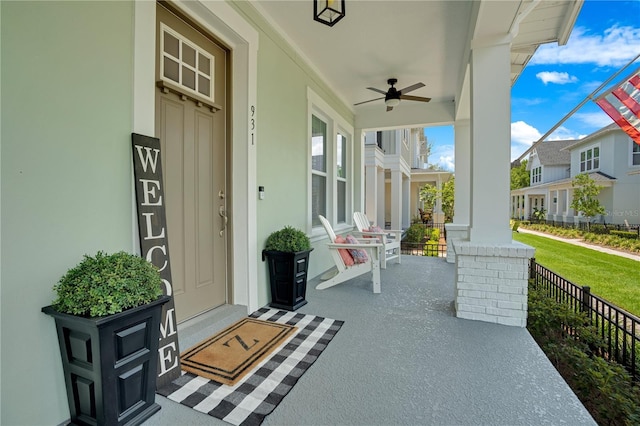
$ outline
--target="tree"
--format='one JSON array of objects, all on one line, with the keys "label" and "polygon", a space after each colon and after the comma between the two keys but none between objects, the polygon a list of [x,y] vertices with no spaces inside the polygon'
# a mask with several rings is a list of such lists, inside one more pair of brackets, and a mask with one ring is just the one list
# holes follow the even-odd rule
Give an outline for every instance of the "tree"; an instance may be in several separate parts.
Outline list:
[{"label": "tree", "polygon": [[590,226],[591,218],[596,215],[605,213],[605,209],[597,198],[600,192],[603,187],[596,184],[594,180],[593,181],[588,174],[584,173],[575,176],[572,182],[572,187],[574,188],[573,199],[570,207],[583,214],[587,220],[587,229],[590,230]]},{"label": "tree", "polygon": [[449,223],[453,221],[454,207],[454,199],[455,181],[452,175],[451,179],[444,183],[440,192],[440,195],[442,203],[442,210],[445,216],[445,223]]},{"label": "tree", "polygon": [[432,185],[426,184],[421,188],[419,193],[420,195],[420,199],[424,204],[425,210],[433,210],[435,206],[436,201],[438,197],[438,191],[436,187]]},{"label": "tree", "polygon": [[522,188],[530,186],[530,174],[527,168],[527,160],[522,160],[519,166],[511,168],[511,190]]}]

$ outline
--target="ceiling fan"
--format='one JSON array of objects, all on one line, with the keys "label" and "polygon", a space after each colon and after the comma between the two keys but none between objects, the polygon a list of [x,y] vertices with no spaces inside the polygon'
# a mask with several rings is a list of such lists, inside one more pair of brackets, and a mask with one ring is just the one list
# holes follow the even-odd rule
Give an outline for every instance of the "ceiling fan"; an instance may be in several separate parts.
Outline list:
[{"label": "ceiling fan", "polygon": [[405,94],[407,93],[425,86],[426,85],[420,82],[399,90],[397,90],[394,86],[397,82],[396,78],[391,78],[386,81],[391,86],[386,92],[377,88],[367,87],[367,89],[386,95],[382,97],[354,104],[354,106],[382,99],[384,99],[387,107],[387,112],[393,110],[393,107],[398,106],[401,100],[409,100],[423,102],[429,102],[431,98],[407,95]]}]

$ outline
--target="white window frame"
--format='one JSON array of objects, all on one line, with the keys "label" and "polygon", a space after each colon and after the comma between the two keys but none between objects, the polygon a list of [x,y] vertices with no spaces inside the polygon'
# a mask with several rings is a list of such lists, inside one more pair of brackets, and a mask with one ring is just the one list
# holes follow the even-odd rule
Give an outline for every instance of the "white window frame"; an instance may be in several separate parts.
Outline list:
[{"label": "white window frame", "polygon": [[[162,22],[160,25],[160,51],[159,53],[160,79],[170,84],[175,85],[187,92],[215,103],[215,95],[214,91],[215,85],[215,59],[209,52],[202,48],[197,44]],[[180,58],[174,56],[166,52],[164,48],[164,33],[167,33],[179,40]],[[178,64],[179,82],[164,76],[164,58],[165,56]],[[196,68],[182,61],[182,45],[186,45],[195,50],[196,58]],[[195,81],[196,89],[192,89],[182,83],[182,67],[184,67],[195,73]],[[203,76],[209,80],[209,97],[197,90],[199,83],[198,76]],[[198,55],[202,55],[209,60],[209,74],[200,71],[197,65],[199,59]]]},{"label": "white window frame", "polygon": [[[597,144],[584,149],[580,150],[578,154],[578,167],[579,173],[585,173],[600,170],[600,155],[601,149],[599,144]],[[587,158],[589,150],[592,154],[591,163],[591,167],[587,169],[587,162],[589,161]],[[598,157],[595,156],[595,152],[596,148],[598,151]],[[582,160],[582,156],[583,152],[585,155],[585,161]],[[598,163],[597,167],[594,166],[596,159]],[[585,166],[583,170],[583,162]]]},{"label": "white window frame", "polygon": [[532,169],[531,182],[532,185],[537,183],[541,183],[542,181],[542,166],[539,166]]},{"label": "white window frame", "polygon": [[[353,184],[354,162],[353,158],[354,140],[354,128],[327,103],[310,88],[307,88],[308,114],[307,135],[308,186],[307,235],[320,238],[327,236],[323,226],[313,226],[312,216],[312,176],[316,173],[312,167],[311,139],[312,135],[312,115],[322,119],[327,123],[326,177],[326,201],[327,219],[337,233],[353,228],[352,218],[353,214],[353,197],[354,191]],[[346,138],[346,179],[345,223],[337,223],[337,185],[338,179],[337,166],[337,138],[339,132]]]},{"label": "white window frame", "polygon": [[[629,166],[633,168],[638,167],[640,167],[640,145],[636,143],[632,140],[630,138],[630,144],[631,144],[630,148],[629,161]],[[636,161],[635,165],[634,163],[634,158]]]}]

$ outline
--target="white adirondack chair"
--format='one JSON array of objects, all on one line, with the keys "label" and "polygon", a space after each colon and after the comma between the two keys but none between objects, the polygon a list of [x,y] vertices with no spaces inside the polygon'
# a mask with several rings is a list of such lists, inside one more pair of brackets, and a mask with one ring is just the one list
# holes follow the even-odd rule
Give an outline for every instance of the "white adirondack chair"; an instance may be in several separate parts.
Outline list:
[{"label": "white adirondack chair", "polygon": [[[321,290],[331,287],[366,273],[370,272],[372,276],[373,288],[373,293],[381,293],[380,272],[380,266],[379,253],[382,245],[378,243],[376,239],[370,239],[370,241],[365,241],[359,240],[360,244],[339,244],[335,243],[336,235],[327,219],[321,215],[318,216],[327,233],[330,241],[327,245],[337,268],[337,274],[317,285],[316,289]],[[363,249],[367,251],[368,262],[346,266],[338,249]]]},{"label": "white adirondack chair", "polygon": [[396,259],[396,263],[401,264],[401,251],[400,247],[402,235],[402,230],[385,230],[381,233],[371,232],[367,232],[371,225],[365,213],[361,212],[354,212],[353,216],[354,222],[358,230],[358,235],[377,238],[383,246],[382,250],[381,263],[382,270],[387,268],[387,261]]}]

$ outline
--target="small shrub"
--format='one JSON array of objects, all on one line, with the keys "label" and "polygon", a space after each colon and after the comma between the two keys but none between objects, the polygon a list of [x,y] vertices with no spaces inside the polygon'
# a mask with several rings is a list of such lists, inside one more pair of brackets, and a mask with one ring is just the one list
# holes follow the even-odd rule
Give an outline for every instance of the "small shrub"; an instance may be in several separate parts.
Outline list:
[{"label": "small shrub", "polygon": [[638,239],[638,233],[630,231],[611,230],[610,233],[611,234],[619,237],[631,239]]},{"label": "small shrub", "polygon": [[425,238],[427,228],[423,224],[419,223],[417,224],[413,224],[408,228],[406,232],[404,241],[410,243],[421,243]]},{"label": "small shrub", "polygon": [[604,225],[600,224],[594,224],[590,226],[590,232],[594,233],[595,234],[607,234],[610,232],[609,231]]},{"label": "small shrub", "polygon": [[440,229],[438,228],[433,228],[431,232],[430,239],[432,241],[434,241],[439,242],[440,238]]},{"label": "small shrub", "polygon": [[597,354],[605,351],[606,345],[595,327],[590,324],[586,315],[580,312],[575,313],[569,305],[561,304],[546,296],[545,292],[530,283],[528,295],[529,305],[527,328],[551,361],[594,418],[598,424],[621,425],[640,425],[640,388],[633,381],[628,371],[618,364],[601,358]]},{"label": "small shrub", "polygon": [[310,239],[308,237],[303,231],[286,225],[285,227],[270,234],[265,243],[265,251],[277,251],[294,253],[309,250],[311,249]]},{"label": "small shrub", "polygon": [[162,294],[161,279],[158,269],[141,257],[129,253],[121,252],[108,255],[103,252],[99,252],[93,257],[85,255],[83,260],[75,267],[69,270],[53,288],[57,293],[57,298],[53,303],[53,307],[59,312],[82,316],[103,316],[113,314],[154,301]]}]

